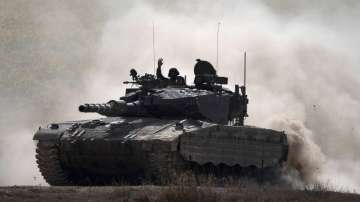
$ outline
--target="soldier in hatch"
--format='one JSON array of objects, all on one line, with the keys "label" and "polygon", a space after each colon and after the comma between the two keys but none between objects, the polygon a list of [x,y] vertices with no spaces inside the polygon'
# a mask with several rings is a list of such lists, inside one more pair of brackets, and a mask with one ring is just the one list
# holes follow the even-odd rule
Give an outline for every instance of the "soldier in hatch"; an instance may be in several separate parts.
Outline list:
[{"label": "soldier in hatch", "polygon": [[168,85],[175,86],[184,86],[186,85],[185,80],[182,76],[179,76],[179,71],[174,67],[170,68],[168,74],[168,76],[169,78],[164,77],[162,74],[161,67],[163,64],[163,60],[161,57],[158,61],[158,65],[156,75],[158,79],[162,81]]}]

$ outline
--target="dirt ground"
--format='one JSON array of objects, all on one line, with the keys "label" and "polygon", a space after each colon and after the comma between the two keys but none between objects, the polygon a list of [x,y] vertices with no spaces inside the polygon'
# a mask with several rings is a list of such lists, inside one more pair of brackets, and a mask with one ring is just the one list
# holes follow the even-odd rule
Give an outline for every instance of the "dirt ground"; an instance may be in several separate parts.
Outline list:
[{"label": "dirt ground", "polygon": [[139,202],[156,201],[160,202],[165,201],[173,202],[192,201],[216,202],[221,201],[264,201],[268,202],[277,201],[354,201],[360,201],[360,195],[348,193],[344,193],[321,190],[294,190],[281,188],[263,187],[229,187],[225,188],[209,187],[164,186],[152,186],[118,186],[96,187],[56,187],[34,186],[24,186],[0,187],[0,201],[78,201],[106,201]]}]

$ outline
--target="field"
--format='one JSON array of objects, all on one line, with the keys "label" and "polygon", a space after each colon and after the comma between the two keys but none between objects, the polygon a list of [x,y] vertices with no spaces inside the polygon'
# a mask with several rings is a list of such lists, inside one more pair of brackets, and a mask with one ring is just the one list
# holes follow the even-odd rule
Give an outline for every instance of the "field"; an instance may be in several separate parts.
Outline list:
[{"label": "field", "polygon": [[92,201],[111,201],[134,202],[146,202],[150,201],[163,202],[202,201],[206,202],[237,201],[262,201],[266,202],[293,201],[325,201],[329,202],[334,201],[360,201],[360,195],[354,194],[329,191],[320,186],[315,186],[310,189],[300,190],[294,190],[289,188],[268,186],[259,186],[255,185],[223,187],[203,186],[158,186],[146,185],[144,186],[116,186],[94,187],[58,187],[36,186],[22,186],[0,187],[0,201]]}]

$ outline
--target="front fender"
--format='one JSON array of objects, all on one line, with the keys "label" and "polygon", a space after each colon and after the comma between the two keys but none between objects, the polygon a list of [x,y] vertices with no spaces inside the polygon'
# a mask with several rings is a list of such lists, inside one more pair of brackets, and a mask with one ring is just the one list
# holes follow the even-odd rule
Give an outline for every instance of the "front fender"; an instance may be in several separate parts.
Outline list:
[{"label": "front fender", "polygon": [[59,142],[61,137],[64,133],[66,131],[67,127],[64,127],[58,124],[51,124],[46,128],[39,127],[38,131],[34,134],[33,140],[42,141],[52,142],[57,143]]}]

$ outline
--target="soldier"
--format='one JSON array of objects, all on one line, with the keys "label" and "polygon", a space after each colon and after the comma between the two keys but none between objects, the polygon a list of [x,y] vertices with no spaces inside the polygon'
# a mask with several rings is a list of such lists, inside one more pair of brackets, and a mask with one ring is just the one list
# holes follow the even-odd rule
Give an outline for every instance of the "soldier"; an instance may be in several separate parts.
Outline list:
[{"label": "soldier", "polygon": [[138,81],[139,77],[136,70],[135,69],[131,69],[130,72],[130,76],[131,76],[133,81]]},{"label": "soldier", "polygon": [[163,59],[159,57],[157,70],[156,74],[158,79],[159,79],[168,85],[175,86],[182,86],[186,85],[185,83],[185,79],[181,76],[179,76],[179,70],[178,72],[177,68],[173,67],[169,69],[168,76],[169,78],[164,77],[162,74],[161,67],[163,63]]},{"label": "soldier", "polygon": [[217,74],[215,69],[212,65],[212,64],[207,61],[202,60],[200,59],[196,59],[197,63],[195,65],[194,70],[195,76],[204,75],[215,75]]}]

